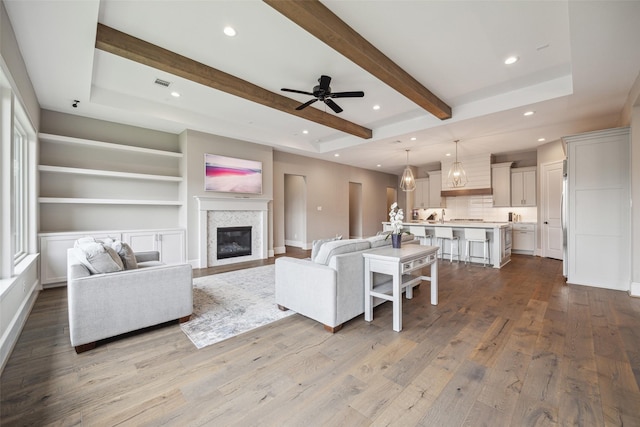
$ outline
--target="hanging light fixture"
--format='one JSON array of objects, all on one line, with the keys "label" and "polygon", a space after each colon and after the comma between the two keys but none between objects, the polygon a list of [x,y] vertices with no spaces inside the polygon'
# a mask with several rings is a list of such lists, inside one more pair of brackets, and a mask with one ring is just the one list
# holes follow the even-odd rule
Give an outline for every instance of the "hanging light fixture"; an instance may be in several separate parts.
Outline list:
[{"label": "hanging light fixture", "polygon": [[408,192],[414,191],[416,187],[415,179],[411,170],[409,166],[409,151],[407,148],[407,164],[402,176],[401,180],[400,187],[403,191]]},{"label": "hanging light fixture", "polygon": [[462,163],[458,161],[457,154],[457,149],[459,140],[455,140],[456,145],[456,149],[455,162],[452,164],[448,174],[448,178],[449,186],[454,188],[463,187],[467,184],[468,180],[465,172],[463,168]]}]

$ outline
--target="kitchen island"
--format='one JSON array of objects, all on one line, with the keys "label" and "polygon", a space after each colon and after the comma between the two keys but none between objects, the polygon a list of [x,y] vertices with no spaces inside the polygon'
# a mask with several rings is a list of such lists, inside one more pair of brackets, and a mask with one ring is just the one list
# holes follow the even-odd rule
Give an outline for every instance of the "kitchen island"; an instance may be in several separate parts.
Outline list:
[{"label": "kitchen island", "polygon": [[[449,227],[453,229],[453,235],[459,237],[459,241],[460,257],[461,261],[465,259],[465,253],[466,241],[464,238],[464,230],[467,228],[478,228],[485,229],[489,240],[490,255],[490,265],[495,268],[500,268],[510,261],[511,253],[511,240],[512,234],[511,223],[505,222],[463,221],[446,221],[443,223],[435,221],[411,221],[403,222],[403,231],[408,231],[418,236],[425,234],[433,237],[431,238],[421,239],[421,243],[436,246],[438,243],[435,238],[435,227]],[[482,263],[483,251],[482,245],[471,243],[471,249],[470,262],[475,263]],[[444,241],[444,246],[443,251],[449,253],[451,249],[449,241]],[[382,222],[383,230],[387,231],[391,229],[390,222]]]}]

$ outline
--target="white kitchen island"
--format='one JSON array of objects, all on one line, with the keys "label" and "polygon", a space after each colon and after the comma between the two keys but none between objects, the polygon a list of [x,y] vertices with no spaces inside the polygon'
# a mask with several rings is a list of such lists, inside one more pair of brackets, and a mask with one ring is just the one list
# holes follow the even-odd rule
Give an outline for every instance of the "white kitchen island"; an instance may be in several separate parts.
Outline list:
[{"label": "white kitchen island", "polygon": [[[449,227],[453,229],[454,236],[459,236],[460,259],[464,261],[466,242],[464,238],[464,230],[467,228],[478,228],[485,229],[489,240],[490,254],[490,264],[495,268],[500,268],[510,261],[511,253],[511,242],[512,234],[511,223],[507,222],[461,221],[445,221],[444,223],[429,221],[409,221],[403,223],[403,231],[408,231],[418,235],[419,228],[424,228],[424,232],[428,235],[435,236],[435,227]],[[470,262],[475,263],[482,263],[483,251],[482,245],[471,243],[471,251]],[[444,240],[442,251],[446,253],[450,252],[450,242]],[[387,231],[391,229],[389,222],[382,222],[383,230]],[[426,244],[437,245],[438,243],[434,236],[430,242],[428,238]]]}]

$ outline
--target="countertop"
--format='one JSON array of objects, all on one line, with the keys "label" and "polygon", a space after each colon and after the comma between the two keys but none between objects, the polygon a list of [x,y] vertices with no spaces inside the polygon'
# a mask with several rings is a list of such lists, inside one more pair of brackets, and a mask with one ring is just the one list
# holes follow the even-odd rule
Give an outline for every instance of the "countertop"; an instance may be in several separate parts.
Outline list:
[{"label": "countertop", "polygon": [[[407,227],[412,226],[441,227],[464,228],[483,228],[487,229],[500,228],[507,228],[511,226],[511,223],[507,222],[496,222],[474,221],[445,221],[443,224],[438,221],[419,221],[413,221],[403,222],[403,226]],[[390,224],[390,222],[386,222],[382,224]]]}]

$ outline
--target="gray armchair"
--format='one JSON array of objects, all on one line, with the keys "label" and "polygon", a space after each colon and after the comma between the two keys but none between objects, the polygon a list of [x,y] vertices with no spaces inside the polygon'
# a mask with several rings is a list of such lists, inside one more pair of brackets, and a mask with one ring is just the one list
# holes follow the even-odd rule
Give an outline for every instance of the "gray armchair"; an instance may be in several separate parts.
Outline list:
[{"label": "gray armchair", "polygon": [[67,251],[68,271],[67,275],[69,327],[71,343],[78,353],[95,348],[96,341],[177,319],[181,322],[188,321],[193,310],[192,287],[192,268],[190,264],[165,265],[159,262],[159,253],[154,251],[134,254],[139,268],[95,275],[80,261],[73,248]]}]

